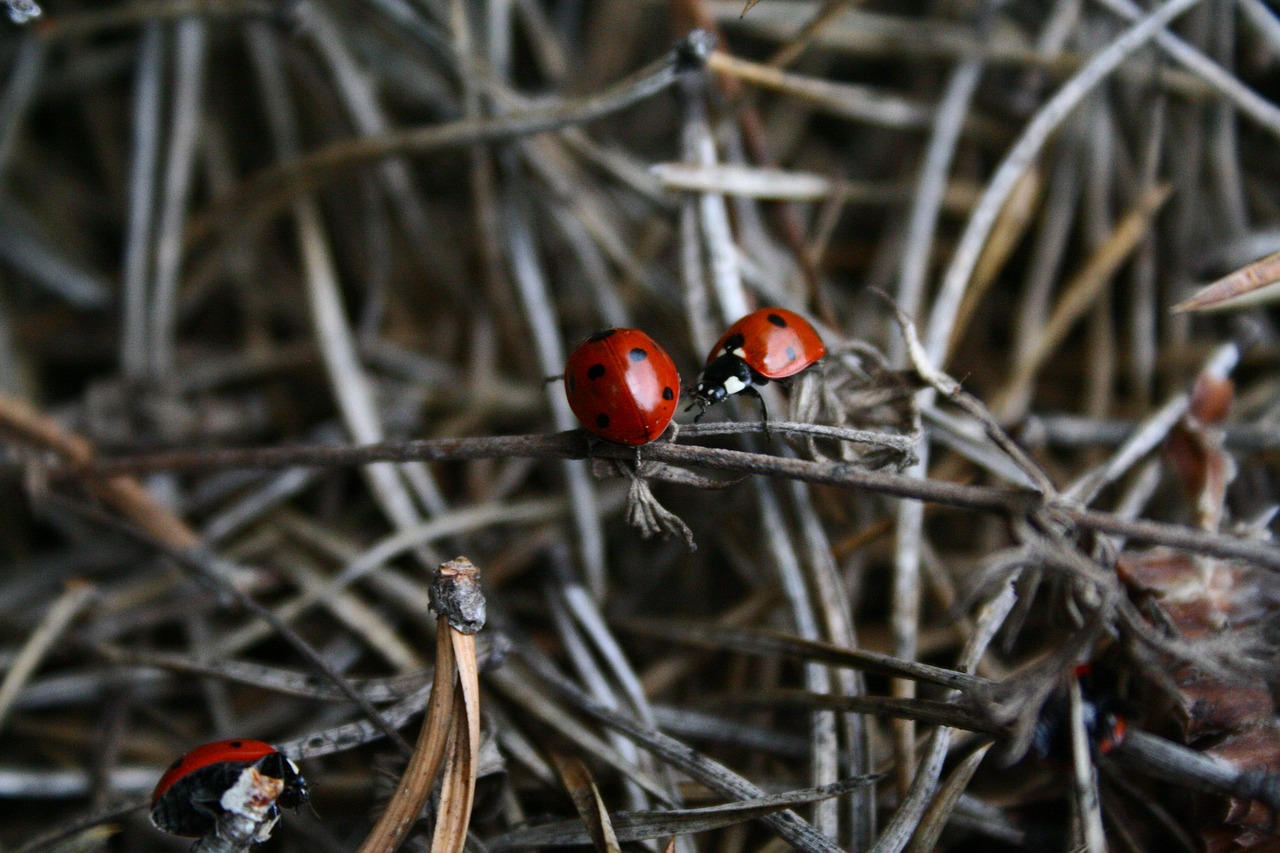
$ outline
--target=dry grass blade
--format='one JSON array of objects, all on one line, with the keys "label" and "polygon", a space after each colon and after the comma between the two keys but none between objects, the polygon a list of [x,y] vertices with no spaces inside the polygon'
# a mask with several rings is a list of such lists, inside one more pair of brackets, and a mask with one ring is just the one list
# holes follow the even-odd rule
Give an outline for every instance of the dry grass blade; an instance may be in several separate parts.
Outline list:
[{"label": "dry grass blade", "polygon": [[[116,476],[93,483],[90,487],[98,497],[167,546],[180,549],[196,546],[200,541],[196,533],[183,521],[157,501],[136,479],[126,476]],[[42,415],[26,403],[15,399],[0,397],[0,432],[19,444],[35,450],[52,452],[60,459],[82,465],[92,463],[94,451],[90,443],[80,436],[69,433],[58,423]]]},{"label": "dry grass blade", "polygon": [[51,649],[85,607],[91,603],[97,592],[92,585],[81,582],[73,582],[68,584],[65,592],[48,611],[15,658],[10,663],[3,679],[0,683],[0,729],[4,726],[14,702],[20,692],[39,666],[41,660]]},{"label": "dry grass blade", "polygon": [[1004,728],[979,711],[963,704],[914,697],[846,696],[815,693],[806,691],[777,689],[755,692],[749,695],[705,698],[703,703],[714,708],[798,708],[840,710],[894,719],[902,719],[999,736],[1005,733]]},{"label": "dry grass blade", "polygon": [[1044,181],[1043,171],[1032,167],[1015,185],[1006,204],[993,226],[991,237],[978,260],[970,286],[966,291],[955,320],[948,352],[952,352],[968,328],[974,314],[1040,211]]},{"label": "dry grass blade", "polygon": [[475,633],[483,628],[486,616],[485,602],[479,588],[479,569],[463,556],[439,565],[431,586],[432,608],[438,614],[436,635],[437,655],[430,702],[417,745],[388,806],[360,849],[362,853],[390,853],[406,841],[430,794],[443,760],[444,772],[431,849],[443,851],[461,851],[465,845],[475,791],[481,722]]},{"label": "dry grass blade", "polygon": [[924,104],[913,102],[870,87],[835,83],[827,80],[786,73],[768,65],[746,61],[723,53],[715,53],[708,62],[708,67],[715,71],[757,86],[801,98],[815,108],[843,118],[891,127],[915,128],[925,125],[929,118],[929,112]]},{"label": "dry grass blade", "polygon": [[1085,726],[1085,708],[1079,679],[1072,679],[1070,685],[1070,729],[1075,822],[1078,828],[1077,841],[1081,849],[1090,853],[1105,853],[1108,849],[1103,828],[1096,769],[1093,764],[1090,738]]},{"label": "dry grass blade", "polygon": [[576,757],[552,752],[552,758],[562,782],[572,798],[591,843],[599,853],[616,853],[620,851],[619,840],[615,832],[610,815],[593,777],[584,762]]},{"label": "dry grass blade", "polygon": [[978,747],[964,757],[941,784],[935,797],[921,821],[904,853],[928,853],[936,849],[940,837],[973,776],[977,771],[990,748],[989,744]]},{"label": "dry grass blade", "polygon": [[925,664],[902,660],[881,653],[840,647],[832,644],[764,630],[721,628],[702,628],[676,622],[657,619],[632,619],[621,622],[623,628],[653,639],[690,644],[712,649],[731,650],[754,655],[776,655],[817,663],[854,668],[870,673],[906,678],[956,689],[964,689],[985,681],[974,676]]},{"label": "dry grass blade", "polygon": [[1148,231],[1154,218],[1168,199],[1173,190],[1168,184],[1150,188],[1118,224],[1111,235],[1091,256],[1083,268],[1064,285],[1062,297],[1042,330],[1034,350],[1017,364],[1015,373],[1005,389],[992,405],[993,410],[1004,420],[1020,414],[1011,410],[1007,401],[1021,399],[1035,376],[1066,338],[1071,329],[1095,302],[1121,265],[1135,249]]},{"label": "dry grass blade", "polygon": [[[757,787],[727,768],[684,744],[643,725],[631,718],[599,703],[557,672],[553,666],[531,650],[525,649],[520,652],[523,660],[544,680],[555,687],[557,691],[572,699],[578,709],[638,743],[659,758],[725,795],[753,798],[764,795]],[[771,815],[763,818],[779,835],[801,850],[834,853],[840,848],[793,812],[787,811]]]},{"label": "dry grass blade", "polygon": [[765,199],[816,200],[828,196],[832,191],[831,181],[817,175],[723,164],[712,166],[691,166],[680,162],[654,165],[652,172],[667,190],[706,192]]},{"label": "dry grass blade", "polygon": [[1238,309],[1274,301],[1280,296],[1280,291],[1276,287],[1280,282],[1280,252],[1276,252],[1231,273],[1198,290],[1193,296],[1173,306],[1171,310],[1178,312],[1205,311]]},{"label": "dry grass blade", "polygon": [[[452,639],[453,630],[444,615],[440,615],[435,629],[435,677],[431,683],[431,696],[417,741],[417,745],[390,801],[360,848],[361,853],[387,853],[408,840],[408,832],[419,818],[434,785],[454,730],[456,712],[465,706],[465,699],[455,698],[460,690],[460,665]],[[471,748],[469,739],[462,749]]]},{"label": "dry grass blade", "polygon": [[383,853],[397,849],[408,837],[410,828],[419,819],[443,761],[452,728],[451,722],[455,709],[455,695],[458,685],[458,669],[448,623],[442,616],[438,621],[436,636],[437,652],[435,675],[430,699],[417,743],[394,794],[375,826],[360,848],[360,853]]},{"label": "dry grass blade", "polygon": [[355,166],[408,154],[424,155],[441,149],[504,141],[588,122],[610,115],[665,89],[677,80],[699,48],[694,47],[659,61],[615,85],[612,89],[581,101],[544,108],[536,108],[495,119],[462,120],[448,125],[422,128],[336,144],[265,173],[204,218],[193,222],[190,230],[194,238],[202,238],[215,228],[260,228],[298,194],[308,192]]},{"label": "dry grass blade", "polygon": [[453,646],[459,684],[450,729],[435,829],[432,842],[432,850],[459,853],[465,848],[474,799],[478,770],[481,724],[481,715],[475,635],[451,629],[448,637]]},{"label": "dry grass blade", "polygon": [[[670,835],[687,835],[737,825],[788,808],[795,808],[848,793],[873,783],[875,777],[851,777],[830,785],[699,808],[675,809],[642,813],[616,813],[611,820],[618,842],[631,842],[657,839]],[[513,831],[492,841],[490,847],[495,850],[582,845],[594,842],[589,831],[581,825],[567,821],[529,827]]]},{"label": "dry grass blade", "polygon": [[459,691],[455,698],[452,718],[448,724],[448,734],[440,796],[431,845],[431,850],[446,853],[460,853],[466,845],[467,831],[471,816],[477,772],[477,756],[480,722],[477,714],[470,714],[463,693]]},{"label": "dry grass blade", "polygon": [[634,784],[659,802],[675,805],[674,801],[662,782],[639,768],[625,758],[611,745],[552,700],[545,692],[541,692],[525,678],[511,670],[503,669],[487,674],[487,682],[503,694],[526,714],[545,723],[561,736],[598,760],[613,767],[630,783]]}]

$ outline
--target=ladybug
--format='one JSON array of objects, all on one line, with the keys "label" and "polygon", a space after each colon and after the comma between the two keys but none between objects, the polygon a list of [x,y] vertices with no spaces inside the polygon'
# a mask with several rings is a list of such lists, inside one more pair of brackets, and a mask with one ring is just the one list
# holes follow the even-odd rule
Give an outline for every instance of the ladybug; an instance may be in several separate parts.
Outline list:
[{"label": "ladybug", "polygon": [[821,359],[826,353],[825,345],[813,326],[804,318],[794,312],[778,307],[765,307],[741,318],[728,329],[709,354],[705,368],[693,392],[693,403],[701,409],[695,420],[700,419],[707,409],[734,394],[743,393],[759,400],[763,418],[767,423],[767,409],[756,387],[797,374]]},{"label": "ladybug", "polygon": [[270,744],[256,740],[237,739],[214,742],[197,747],[178,758],[162,775],[153,792],[150,816],[155,826],[166,832],[180,836],[200,837],[209,833],[224,810],[223,796],[239,783],[243,774],[251,768],[266,776],[283,780],[283,788],[269,812],[271,819],[278,817],[278,805],[296,809],[308,800],[308,786],[296,764]]},{"label": "ladybug", "polygon": [[[1103,683],[1104,679],[1088,663],[1074,667],[1073,675],[1080,683],[1084,726],[1089,741],[1097,755],[1107,755],[1122,745],[1127,733],[1127,720],[1122,711],[1122,701],[1116,694],[1113,685]],[[1055,764],[1067,764],[1070,760],[1070,707],[1066,690],[1059,690],[1052,696],[1042,709],[1032,731],[1031,747],[1039,759]]]},{"label": "ladybug", "polygon": [[680,391],[680,380],[673,361],[665,351],[644,332],[626,328],[611,328],[588,337],[569,355],[564,372],[564,386],[570,407],[582,425],[590,432],[608,441],[622,445],[639,446],[655,440],[665,431],[676,410]]}]

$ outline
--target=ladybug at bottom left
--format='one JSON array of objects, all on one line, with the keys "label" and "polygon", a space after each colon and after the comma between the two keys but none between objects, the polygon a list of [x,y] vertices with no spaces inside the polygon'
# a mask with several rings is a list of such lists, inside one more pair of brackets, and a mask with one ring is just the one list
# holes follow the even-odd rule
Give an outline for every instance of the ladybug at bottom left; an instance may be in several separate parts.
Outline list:
[{"label": "ladybug at bottom left", "polygon": [[237,739],[209,743],[193,749],[176,760],[162,775],[152,795],[151,820],[160,830],[180,836],[201,837],[212,831],[220,816],[228,811],[238,811],[238,803],[225,801],[227,797],[251,796],[252,771],[283,783],[280,793],[268,810],[265,825],[269,829],[279,817],[279,806],[296,809],[308,800],[307,783],[296,764],[270,744],[258,740]]}]

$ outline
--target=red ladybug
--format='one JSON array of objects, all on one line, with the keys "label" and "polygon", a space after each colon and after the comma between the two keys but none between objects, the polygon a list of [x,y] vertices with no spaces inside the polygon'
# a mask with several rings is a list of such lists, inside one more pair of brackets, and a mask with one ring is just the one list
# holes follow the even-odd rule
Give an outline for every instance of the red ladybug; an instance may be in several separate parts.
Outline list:
[{"label": "red ladybug", "polygon": [[157,783],[152,796],[151,820],[159,829],[179,836],[200,837],[209,833],[224,810],[223,796],[236,786],[245,771],[252,767],[263,775],[283,780],[285,786],[270,810],[273,818],[281,806],[296,808],[308,800],[307,784],[295,763],[271,745],[261,741],[237,739],[214,742],[197,747],[178,758],[165,772]]},{"label": "red ladybug", "polygon": [[740,319],[731,326],[712,349],[699,381],[693,392],[693,402],[702,410],[695,419],[699,419],[707,408],[734,394],[743,393],[758,399],[766,422],[768,416],[762,399],[755,387],[795,375],[821,359],[826,354],[826,348],[820,336],[807,320],[794,312],[779,307],[765,307]]},{"label": "red ladybug", "polygon": [[569,356],[564,373],[566,395],[571,409],[587,430],[608,441],[636,447],[653,441],[665,431],[677,408],[681,382],[673,362],[666,352],[643,331],[625,328],[613,328],[596,333],[581,343]]}]

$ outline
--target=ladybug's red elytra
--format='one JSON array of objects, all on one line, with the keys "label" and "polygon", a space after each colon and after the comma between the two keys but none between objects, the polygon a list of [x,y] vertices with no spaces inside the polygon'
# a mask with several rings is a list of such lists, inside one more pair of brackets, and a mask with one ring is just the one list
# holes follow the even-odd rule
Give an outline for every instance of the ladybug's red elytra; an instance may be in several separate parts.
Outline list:
[{"label": "ladybug's red elytra", "polygon": [[759,399],[766,422],[767,412],[756,387],[795,375],[820,360],[826,353],[825,344],[811,324],[797,313],[778,307],[766,307],[753,312],[735,322],[719,340],[708,356],[707,363],[693,392],[693,403],[701,409],[695,420],[699,419],[707,408],[734,394],[743,393]]},{"label": "ladybug's red elytra", "polygon": [[258,740],[234,739],[204,744],[182,755],[161,776],[152,794],[151,820],[161,830],[180,836],[199,837],[210,833],[224,809],[223,796],[240,782],[242,774],[251,767],[266,776],[283,780],[284,786],[269,812],[274,815],[280,806],[296,808],[308,800],[307,783],[296,764],[272,745]]},{"label": "ladybug's red elytra", "polygon": [[570,407],[584,428],[603,439],[621,445],[638,446],[654,441],[667,429],[679,402],[680,382],[676,367],[668,354],[644,332],[627,328],[612,328],[594,334],[582,342],[569,356],[564,370],[564,386]]}]

